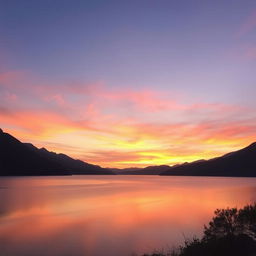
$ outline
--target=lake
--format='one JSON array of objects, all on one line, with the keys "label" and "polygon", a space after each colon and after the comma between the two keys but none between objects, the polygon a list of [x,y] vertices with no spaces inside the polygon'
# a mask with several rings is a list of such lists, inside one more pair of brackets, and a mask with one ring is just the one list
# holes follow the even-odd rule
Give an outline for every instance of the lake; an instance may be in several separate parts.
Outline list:
[{"label": "lake", "polygon": [[216,208],[239,207],[256,201],[256,178],[231,178],[195,177],[122,176],[92,176],[34,177],[0,177],[0,251],[2,256],[80,256],[84,255],[101,256],[130,256],[134,253],[150,252],[157,248],[165,248],[180,244],[187,238],[202,234],[203,225],[208,223]]}]

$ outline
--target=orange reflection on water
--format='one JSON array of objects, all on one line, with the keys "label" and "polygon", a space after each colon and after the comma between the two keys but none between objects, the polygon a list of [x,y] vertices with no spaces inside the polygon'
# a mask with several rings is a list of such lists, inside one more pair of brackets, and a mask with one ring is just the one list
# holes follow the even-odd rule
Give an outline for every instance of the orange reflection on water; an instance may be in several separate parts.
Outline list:
[{"label": "orange reflection on water", "polygon": [[239,206],[255,201],[256,179],[252,178],[208,178],[176,177],[134,176],[72,176],[74,177],[4,178],[0,179],[0,198],[2,203],[0,207],[1,216],[0,221],[0,242],[0,249],[7,255],[33,255],[37,254],[44,255],[130,255],[134,252],[142,253],[169,245],[174,245],[183,241],[184,234],[189,237],[202,234],[203,224],[207,224],[216,208]]}]

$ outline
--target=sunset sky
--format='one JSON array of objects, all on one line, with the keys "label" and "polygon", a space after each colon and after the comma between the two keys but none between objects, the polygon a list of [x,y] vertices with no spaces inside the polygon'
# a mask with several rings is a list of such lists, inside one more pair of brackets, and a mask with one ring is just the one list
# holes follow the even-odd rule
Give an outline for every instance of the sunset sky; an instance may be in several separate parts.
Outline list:
[{"label": "sunset sky", "polygon": [[168,0],[91,1],[67,0],[24,0],[2,0],[0,6],[0,128],[23,141],[57,152],[61,152],[88,162],[106,167],[138,167],[163,164],[171,165],[204,158],[208,159],[244,147],[256,140],[256,1],[252,0]]}]

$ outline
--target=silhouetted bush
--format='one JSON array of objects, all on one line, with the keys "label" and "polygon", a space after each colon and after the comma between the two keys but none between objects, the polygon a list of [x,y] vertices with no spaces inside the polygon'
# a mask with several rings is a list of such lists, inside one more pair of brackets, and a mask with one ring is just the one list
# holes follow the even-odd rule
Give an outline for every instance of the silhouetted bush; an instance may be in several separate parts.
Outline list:
[{"label": "silhouetted bush", "polygon": [[182,256],[243,256],[256,255],[256,244],[254,240],[248,236],[243,234],[237,235],[227,235],[222,237],[206,240],[201,239],[196,239],[186,243],[185,246],[181,247],[180,253],[177,255]]},{"label": "silhouetted bush", "polygon": [[233,236],[237,235],[244,234],[252,238],[256,238],[256,204],[252,205],[248,205],[243,208],[239,210],[237,208],[217,209],[213,218],[210,222],[208,227],[205,226],[204,235],[203,239],[206,240],[210,239],[223,237],[228,236]]},{"label": "silhouetted bush", "polygon": [[146,254],[143,256],[256,256],[256,204],[252,205],[248,205],[241,209],[234,208],[218,209],[214,212],[215,215],[209,223],[208,226],[204,226],[204,234],[201,239],[195,238],[191,240],[186,240],[184,245],[180,247],[177,251],[173,250],[168,252],[162,253],[162,252],[150,254]]}]

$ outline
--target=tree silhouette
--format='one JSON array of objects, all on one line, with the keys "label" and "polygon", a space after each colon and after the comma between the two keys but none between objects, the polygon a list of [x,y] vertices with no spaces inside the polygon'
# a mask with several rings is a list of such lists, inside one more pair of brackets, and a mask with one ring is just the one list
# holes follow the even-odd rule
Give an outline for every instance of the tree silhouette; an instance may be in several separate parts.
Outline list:
[{"label": "tree silhouette", "polygon": [[202,238],[194,238],[191,240],[186,240],[184,245],[180,247],[178,251],[171,251],[164,253],[160,252],[151,254],[144,254],[144,256],[256,256],[256,204],[248,205],[241,209],[234,208],[218,209],[214,212],[214,216],[207,226],[204,226],[204,234]]},{"label": "tree silhouette", "polygon": [[203,240],[216,239],[221,238],[227,236],[235,236],[243,234],[248,236],[254,239],[256,238],[256,204],[252,205],[248,205],[243,208],[239,210],[236,208],[218,209],[214,212],[215,216],[213,217],[212,221],[209,222],[209,226],[204,226],[204,235]]},{"label": "tree silhouette", "polygon": [[240,226],[240,228],[243,232],[243,233],[256,240],[256,204],[252,205],[248,205],[244,207],[245,208],[239,210],[238,218],[238,222]]}]

